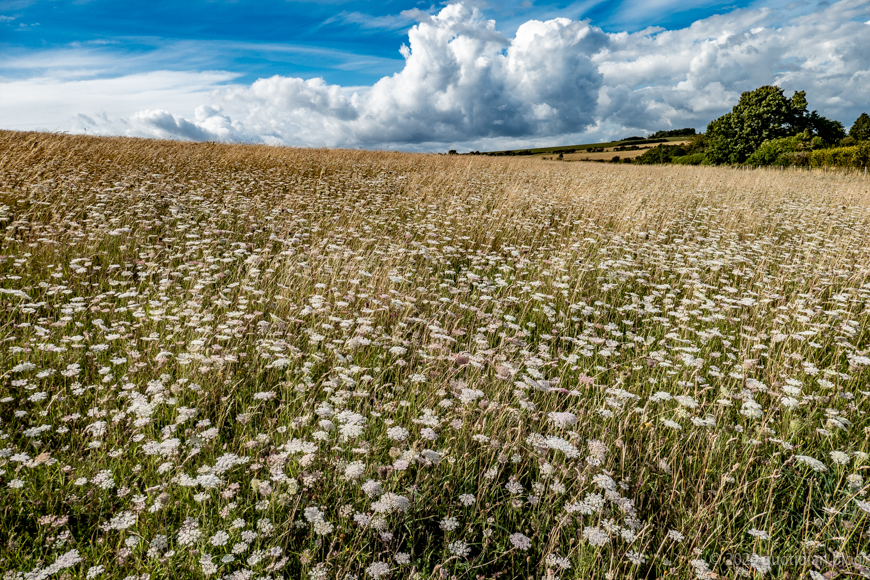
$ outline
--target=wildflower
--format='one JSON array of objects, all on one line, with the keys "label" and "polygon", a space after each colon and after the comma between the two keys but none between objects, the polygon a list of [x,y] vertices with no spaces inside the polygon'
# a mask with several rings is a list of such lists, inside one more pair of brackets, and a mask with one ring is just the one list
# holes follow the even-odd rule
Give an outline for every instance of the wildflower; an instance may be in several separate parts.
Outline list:
[{"label": "wildflower", "polygon": [[375,579],[388,575],[390,572],[390,568],[388,563],[377,561],[369,565],[365,570],[367,575]]},{"label": "wildflower", "polygon": [[817,472],[823,472],[827,470],[826,466],[821,462],[811,457],[802,455],[794,455],[795,459],[800,463],[807,465],[812,469]]},{"label": "wildflower", "polygon": [[555,450],[561,451],[569,458],[575,458],[580,456],[579,452],[573,444],[561,438],[553,436],[547,436],[545,441],[546,445]]},{"label": "wildflower", "polygon": [[741,407],[740,413],[749,418],[756,419],[761,418],[763,415],[762,407],[757,403],[753,400],[749,399],[749,400],[744,401]]},{"label": "wildflower", "polygon": [[183,523],[177,534],[177,541],[179,546],[188,546],[197,543],[201,535],[201,530],[199,529],[199,525],[196,519],[188,517]]},{"label": "wildflower", "polygon": [[460,540],[457,540],[448,545],[448,551],[452,554],[456,556],[463,557],[467,557],[470,553],[470,549],[466,543]]},{"label": "wildflower", "polygon": [[573,413],[565,412],[550,412],[548,415],[549,420],[555,425],[560,428],[565,428],[577,423],[577,417]]},{"label": "wildflower", "polygon": [[362,489],[365,494],[369,497],[375,497],[380,495],[384,492],[382,486],[379,482],[369,479],[362,485]]},{"label": "wildflower", "polygon": [[567,570],[571,568],[571,564],[569,559],[565,557],[559,556],[555,554],[548,554],[545,559],[546,565],[553,568],[558,568],[563,570]]},{"label": "wildflower", "polygon": [[387,514],[398,511],[403,512],[407,511],[410,506],[410,501],[405,497],[391,492],[387,492],[381,496],[378,500],[372,503],[372,508],[375,512]]},{"label": "wildflower", "polygon": [[454,530],[459,527],[458,521],[454,517],[449,517],[443,519],[440,523],[440,528],[446,531],[450,531]]},{"label": "wildflower", "polygon": [[388,438],[395,441],[403,441],[408,438],[409,434],[408,430],[404,428],[399,426],[388,428],[387,433]]},{"label": "wildflower", "polygon": [[438,437],[437,433],[433,430],[429,428],[425,428],[421,430],[421,436],[425,439],[432,441],[435,441]]},{"label": "wildflower", "polygon": [[527,551],[531,546],[531,539],[521,533],[514,533],[509,536],[509,540],[512,545],[517,549],[523,551]]},{"label": "wildflower", "polygon": [[364,463],[360,461],[356,461],[349,464],[345,467],[344,474],[346,480],[352,481],[360,478],[365,472],[366,467]]},{"label": "wildflower", "polygon": [[609,539],[608,534],[598,527],[584,527],[583,534],[584,539],[590,543],[590,545],[597,547],[602,546],[607,543]]},{"label": "wildflower", "polygon": [[229,534],[221,529],[209,538],[209,543],[213,546],[218,547],[223,546],[227,544],[229,538]]},{"label": "wildflower", "polygon": [[761,574],[765,574],[770,572],[771,568],[770,559],[753,553],[750,557],[749,564],[753,568]]},{"label": "wildflower", "polygon": [[690,565],[692,566],[697,580],[712,580],[717,577],[714,574],[707,563],[703,559],[697,558],[690,561]]},{"label": "wildflower", "polygon": [[459,500],[462,505],[467,507],[473,505],[475,502],[475,496],[468,494],[463,494],[459,496]]},{"label": "wildflower", "polygon": [[845,453],[840,451],[831,451],[829,455],[834,463],[840,465],[844,465],[848,464],[849,460],[849,456]]},{"label": "wildflower", "polygon": [[208,576],[217,572],[218,568],[213,562],[212,556],[207,554],[203,554],[199,561],[201,568],[203,574]]},{"label": "wildflower", "polygon": [[122,511],[111,519],[106,525],[107,529],[122,530],[126,529],[134,525],[137,521],[137,517],[135,513],[128,511]]},{"label": "wildflower", "polygon": [[506,490],[515,495],[523,492],[523,488],[521,484],[514,480],[512,480],[505,484]]}]

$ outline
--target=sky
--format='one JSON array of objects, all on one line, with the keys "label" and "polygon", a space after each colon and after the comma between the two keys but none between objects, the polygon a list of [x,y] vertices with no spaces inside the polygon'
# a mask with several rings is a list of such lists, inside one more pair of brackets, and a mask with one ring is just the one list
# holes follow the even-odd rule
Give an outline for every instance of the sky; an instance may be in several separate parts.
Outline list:
[{"label": "sky", "polygon": [[703,131],[709,121],[729,111],[743,92],[768,84],[807,92],[810,108],[849,126],[861,112],[870,111],[870,0],[705,2],[698,0],[557,0],[367,1],[156,0],[129,2],[102,0],[0,0],[0,128],[299,146],[393,149],[413,151],[482,150],[595,142],[689,126]]}]

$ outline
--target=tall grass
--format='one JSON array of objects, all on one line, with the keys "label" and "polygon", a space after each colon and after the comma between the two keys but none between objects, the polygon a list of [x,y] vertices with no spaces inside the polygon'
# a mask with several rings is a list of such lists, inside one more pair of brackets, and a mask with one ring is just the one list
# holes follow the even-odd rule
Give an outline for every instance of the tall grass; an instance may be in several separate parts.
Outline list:
[{"label": "tall grass", "polygon": [[448,578],[467,579],[821,577],[866,572],[870,509],[867,496],[870,183],[863,175],[740,171],[713,167],[552,164],[534,160],[201,144],[0,132],[0,222],[3,226],[0,295],[0,567],[8,578]]}]

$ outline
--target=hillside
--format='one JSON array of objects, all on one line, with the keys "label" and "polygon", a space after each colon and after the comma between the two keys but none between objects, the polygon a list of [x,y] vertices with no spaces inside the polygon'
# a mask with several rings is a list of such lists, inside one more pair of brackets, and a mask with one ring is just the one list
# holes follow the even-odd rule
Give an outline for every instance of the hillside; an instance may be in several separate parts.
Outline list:
[{"label": "hillside", "polygon": [[7,578],[431,579],[832,577],[866,572],[870,511],[867,483],[870,379],[870,184],[866,177],[700,167],[538,162],[524,158],[301,149],[0,132],[0,222],[4,226],[0,259],[0,490],[0,565]]}]

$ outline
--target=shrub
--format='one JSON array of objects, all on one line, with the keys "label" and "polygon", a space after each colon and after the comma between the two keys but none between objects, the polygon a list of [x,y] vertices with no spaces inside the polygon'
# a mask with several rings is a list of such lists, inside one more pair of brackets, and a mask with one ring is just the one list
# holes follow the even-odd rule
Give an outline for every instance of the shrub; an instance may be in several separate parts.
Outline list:
[{"label": "shrub", "polygon": [[745,164],[754,166],[763,165],[794,165],[795,158],[792,153],[805,152],[823,148],[825,144],[821,137],[805,133],[789,137],[767,140],[746,160]]},{"label": "shrub", "polygon": [[671,162],[675,164],[688,165],[700,165],[705,163],[705,157],[704,153],[695,153],[681,156],[673,157]]},{"label": "shrub", "polygon": [[861,168],[870,166],[870,142],[862,142],[855,146],[831,148],[812,151],[809,155],[809,165],[813,167],[838,167]]},{"label": "shrub", "polygon": [[641,164],[662,164],[671,163],[672,159],[676,157],[685,156],[686,150],[679,146],[660,145],[647,151],[637,158],[634,162]]}]

